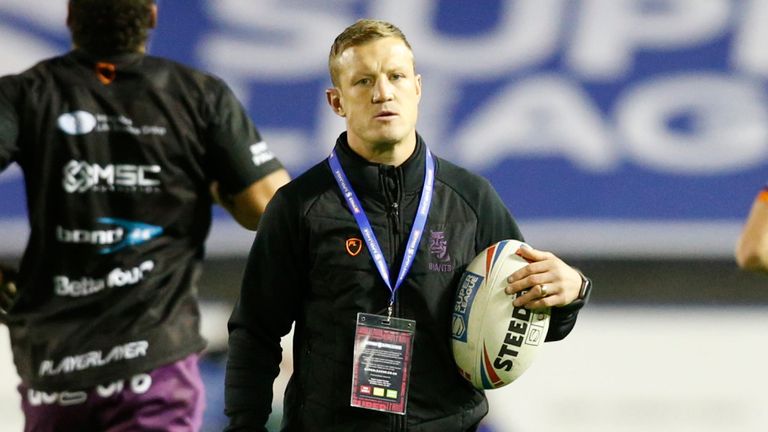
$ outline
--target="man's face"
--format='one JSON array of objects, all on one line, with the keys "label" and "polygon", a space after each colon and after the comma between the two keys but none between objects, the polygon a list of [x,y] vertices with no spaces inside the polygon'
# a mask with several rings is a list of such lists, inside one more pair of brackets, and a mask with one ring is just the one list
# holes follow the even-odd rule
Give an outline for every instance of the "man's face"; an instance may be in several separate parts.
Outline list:
[{"label": "man's face", "polygon": [[337,60],[337,87],[328,91],[329,103],[338,115],[345,117],[350,146],[354,149],[363,149],[368,152],[385,151],[405,141],[410,140],[415,143],[415,130],[421,93],[421,77],[415,74],[412,52],[399,38],[387,37],[363,45],[347,48]]}]

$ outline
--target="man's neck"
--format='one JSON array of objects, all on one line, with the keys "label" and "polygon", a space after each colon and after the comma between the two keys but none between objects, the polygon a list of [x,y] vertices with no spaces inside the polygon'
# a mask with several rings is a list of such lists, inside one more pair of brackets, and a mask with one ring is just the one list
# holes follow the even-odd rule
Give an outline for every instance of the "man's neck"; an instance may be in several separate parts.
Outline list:
[{"label": "man's neck", "polygon": [[371,146],[370,144],[357,143],[352,140],[348,140],[349,145],[352,150],[360,156],[371,162],[387,165],[398,166],[402,165],[415,151],[416,143],[415,133],[412,138],[393,144],[389,143]]}]

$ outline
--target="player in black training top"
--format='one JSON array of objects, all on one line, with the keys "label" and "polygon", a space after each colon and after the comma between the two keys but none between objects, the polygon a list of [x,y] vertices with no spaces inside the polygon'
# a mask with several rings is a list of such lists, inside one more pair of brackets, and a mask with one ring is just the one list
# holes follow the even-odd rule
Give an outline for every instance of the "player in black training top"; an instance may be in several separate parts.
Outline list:
[{"label": "player in black training top", "polygon": [[18,273],[7,267],[0,268],[0,315],[10,331],[15,364],[22,381],[20,388],[27,431],[71,431],[137,430],[198,431],[204,405],[202,384],[197,367],[197,355],[205,344],[199,332],[199,314],[195,286],[211,221],[211,205],[216,199],[245,227],[254,229],[270,197],[289,177],[269,149],[228,87],[216,77],[144,53],[148,32],[156,23],[157,8],[152,0],[70,0],[68,22],[75,48],[65,55],[43,61],[21,74],[0,78],[0,170],[16,161],[24,172],[31,234]]}]

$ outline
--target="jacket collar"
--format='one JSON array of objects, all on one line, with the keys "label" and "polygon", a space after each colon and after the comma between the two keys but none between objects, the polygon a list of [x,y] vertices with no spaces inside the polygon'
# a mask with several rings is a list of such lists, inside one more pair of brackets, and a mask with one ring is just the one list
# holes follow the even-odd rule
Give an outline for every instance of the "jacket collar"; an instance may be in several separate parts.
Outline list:
[{"label": "jacket collar", "polygon": [[347,142],[347,133],[343,132],[337,140],[335,150],[347,177],[361,200],[361,193],[372,194],[381,200],[383,192],[381,180],[381,172],[388,170],[400,170],[403,183],[403,191],[407,194],[420,193],[423,187],[425,169],[426,145],[420,135],[416,136],[416,146],[414,152],[404,163],[397,167],[393,167],[378,163],[368,161],[353,151]]},{"label": "jacket collar", "polygon": [[70,52],[70,55],[77,61],[89,65],[93,65],[99,62],[107,62],[124,67],[138,62],[143,59],[146,55],[138,52],[133,52],[118,54],[107,56],[95,56],[81,49],[75,49]]}]

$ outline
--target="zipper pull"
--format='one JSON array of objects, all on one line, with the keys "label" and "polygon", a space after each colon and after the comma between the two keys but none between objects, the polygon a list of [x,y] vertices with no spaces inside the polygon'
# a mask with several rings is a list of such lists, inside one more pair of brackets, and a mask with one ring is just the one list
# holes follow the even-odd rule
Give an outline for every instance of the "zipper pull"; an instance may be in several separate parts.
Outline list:
[{"label": "zipper pull", "polygon": [[393,202],[391,205],[391,215],[393,219],[393,223],[395,231],[398,235],[400,232],[399,207],[399,205],[397,202]]}]

